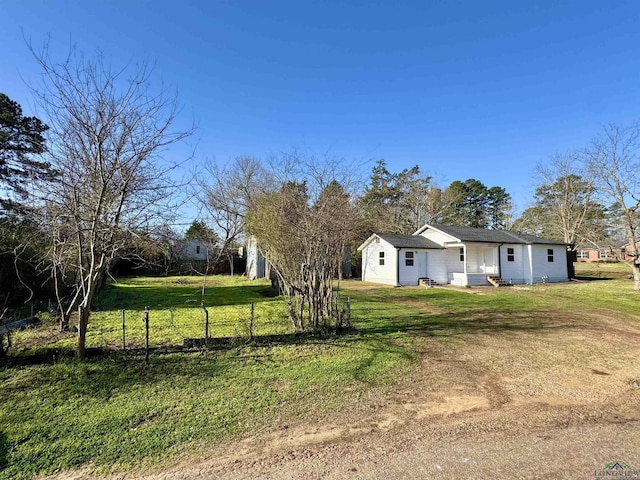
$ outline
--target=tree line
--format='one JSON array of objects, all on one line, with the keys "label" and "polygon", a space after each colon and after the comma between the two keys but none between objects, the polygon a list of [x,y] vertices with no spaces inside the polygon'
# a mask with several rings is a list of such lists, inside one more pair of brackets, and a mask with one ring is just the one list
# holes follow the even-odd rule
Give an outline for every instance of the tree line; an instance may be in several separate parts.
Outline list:
[{"label": "tree line", "polygon": [[514,216],[510,194],[501,186],[487,186],[477,179],[456,180],[443,189],[417,166],[392,173],[383,159],[375,163],[365,185],[356,169],[343,160],[293,151],[262,160],[244,155],[225,165],[209,163],[195,180],[179,185],[172,174],[179,164],[163,155],[167,148],[188,138],[194,130],[176,128],[178,102],[175,93],[153,89],[152,71],[145,63],[116,70],[99,55],[90,59],[73,51],[62,63],[52,60],[46,48],[32,52],[42,71],[43,83],[32,88],[34,96],[47,121],[23,115],[21,107],[5,94],[0,94],[0,275],[2,311],[33,296],[55,297],[61,328],[68,328],[72,315],[77,315],[78,355],[84,356],[86,332],[93,300],[106,281],[115,262],[128,256],[147,257],[159,241],[172,235],[170,226],[176,211],[176,194],[187,190],[201,207],[201,216],[187,235],[208,235],[217,245],[215,262],[222,261],[244,236],[255,236],[272,269],[277,284],[288,300],[291,320],[297,329],[322,330],[340,324],[342,316],[332,287],[341,276],[344,254],[376,231],[409,235],[426,223],[497,229],[513,229],[561,240],[574,246],[601,245],[607,241],[627,241],[637,291],[640,285],[636,230],[640,203],[638,180],[640,126],[609,125],[586,147],[567,154],[558,154],[538,166],[535,176],[538,182],[531,207]]}]

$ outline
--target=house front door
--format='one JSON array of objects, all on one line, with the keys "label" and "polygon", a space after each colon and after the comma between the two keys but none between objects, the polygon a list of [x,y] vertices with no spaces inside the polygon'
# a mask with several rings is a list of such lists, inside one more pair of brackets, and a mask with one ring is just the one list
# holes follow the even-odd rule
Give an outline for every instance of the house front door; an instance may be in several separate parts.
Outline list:
[{"label": "house front door", "polygon": [[483,273],[488,274],[496,274],[497,268],[495,264],[495,249],[490,247],[483,247],[482,250],[482,266],[481,266]]},{"label": "house front door", "polygon": [[419,261],[418,262],[418,266],[420,274],[420,277],[428,277],[427,258],[427,252],[419,252],[418,257]]}]

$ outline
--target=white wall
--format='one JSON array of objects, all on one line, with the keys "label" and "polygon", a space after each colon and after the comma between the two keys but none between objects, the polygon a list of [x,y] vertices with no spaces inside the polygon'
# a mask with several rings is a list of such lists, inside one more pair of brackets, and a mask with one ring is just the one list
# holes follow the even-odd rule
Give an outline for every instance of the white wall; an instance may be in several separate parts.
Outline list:
[{"label": "white wall", "polygon": [[449,242],[453,241],[452,237],[443,233],[435,231],[429,228],[428,230],[420,234],[422,236],[431,240],[440,245],[444,245],[445,242]]},{"label": "white wall", "polygon": [[194,239],[181,242],[178,247],[178,255],[181,260],[207,260],[207,251],[210,244],[203,240]]},{"label": "white wall", "polygon": [[[529,283],[530,279],[529,274],[529,259],[527,246],[519,244],[505,244],[500,247],[500,276],[504,281],[516,284]],[[509,263],[508,259],[508,248],[514,248],[514,261]]]},{"label": "white wall", "polygon": [[426,276],[441,284],[448,284],[451,280],[451,273],[455,271],[463,272],[463,263],[459,259],[459,248],[450,248],[452,249],[433,250],[429,250],[427,262],[427,272]]},{"label": "white wall", "polygon": [[[396,285],[397,259],[396,249],[386,241],[379,239],[379,243],[374,239],[362,252],[362,280],[371,282]],[[379,265],[379,253],[384,251],[384,266]]]},{"label": "white wall", "polygon": [[[531,263],[533,266],[533,283],[542,283],[542,276],[548,276],[548,282],[559,282],[568,281],[568,276],[566,260],[566,248],[561,245],[532,245],[504,244],[501,248],[501,278],[507,282],[511,282],[515,284],[531,283]],[[514,248],[514,262],[508,262],[508,248]],[[553,249],[554,253],[554,261],[549,263],[546,249]],[[532,251],[532,262],[530,262],[529,251]]]},{"label": "white wall", "polygon": [[246,252],[246,275],[251,280],[258,278],[265,278],[265,259],[261,254],[257,245],[256,239],[252,237],[247,241]]},{"label": "white wall", "polygon": [[[399,254],[399,285],[417,285],[419,277],[424,276],[420,271],[425,259],[418,250],[408,249],[400,249]],[[406,266],[406,256],[407,252],[413,252],[414,256],[413,266]]]},{"label": "white wall", "polygon": [[[566,247],[559,245],[533,245],[533,261],[534,283],[542,282],[542,276],[548,276],[548,282],[559,282],[568,281],[567,263],[566,254]],[[549,262],[547,252],[548,248],[553,250],[553,262]]]}]

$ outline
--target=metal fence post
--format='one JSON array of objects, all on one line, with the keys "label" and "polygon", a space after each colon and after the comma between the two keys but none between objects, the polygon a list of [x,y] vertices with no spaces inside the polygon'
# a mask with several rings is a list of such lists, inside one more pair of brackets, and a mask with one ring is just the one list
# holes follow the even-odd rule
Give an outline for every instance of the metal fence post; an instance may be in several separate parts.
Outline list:
[{"label": "metal fence post", "polygon": [[126,350],[126,346],[125,327],[125,312],[124,308],[121,312],[122,322],[122,346],[124,352]]},{"label": "metal fence post", "polygon": [[148,366],[149,362],[149,307],[147,306],[146,305],[145,309],[143,317],[144,317],[145,327],[145,362]]},{"label": "metal fence post", "polygon": [[202,304],[201,304],[205,314],[205,342],[208,346],[209,340],[209,313],[203,301]]},{"label": "metal fence post", "polygon": [[250,312],[249,333],[249,339],[253,341],[253,333],[255,314],[255,304],[251,302]]}]

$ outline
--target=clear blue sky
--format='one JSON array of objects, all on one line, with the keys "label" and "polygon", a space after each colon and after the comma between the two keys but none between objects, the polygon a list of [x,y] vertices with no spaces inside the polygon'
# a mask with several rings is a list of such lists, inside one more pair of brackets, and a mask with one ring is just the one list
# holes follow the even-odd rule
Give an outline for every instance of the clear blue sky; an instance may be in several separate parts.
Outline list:
[{"label": "clear blue sky", "polygon": [[0,0],[0,90],[22,104],[28,114],[33,111],[32,97],[20,78],[32,79],[37,69],[23,38],[40,45],[49,33],[54,49],[63,51],[71,41],[88,54],[99,48],[117,64],[147,56],[157,63],[156,74],[179,89],[185,123],[194,118],[198,124],[197,161],[214,158],[221,163],[242,154],[262,156],[298,147],[358,160],[385,159],[393,172],[416,164],[439,179],[441,187],[456,179],[478,178],[488,186],[504,186],[521,209],[531,199],[533,165],[555,152],[583,146],[607,123],[640,120],[640,1],[516,1],[315,1],[128,1]]}]

